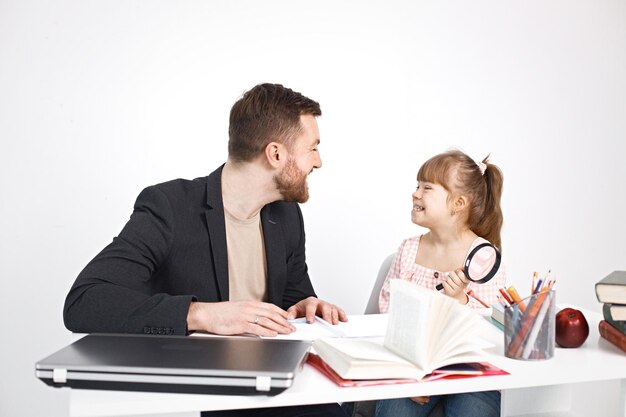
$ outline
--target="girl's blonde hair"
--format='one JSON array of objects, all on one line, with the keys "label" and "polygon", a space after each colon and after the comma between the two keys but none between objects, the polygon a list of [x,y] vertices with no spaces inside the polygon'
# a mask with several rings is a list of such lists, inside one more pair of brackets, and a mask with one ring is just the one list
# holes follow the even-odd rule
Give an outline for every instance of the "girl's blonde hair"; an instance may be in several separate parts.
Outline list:
[{"label": "girl's blonde hair", "polygon": [[419,170],[417,176],[418,181],[437,183],[444,187],[452,197],[463,195],[469,199],[469,207],[467,219],[468,226],[475,234],[488,240],[501,250],[501,230],[503,222],[503,215],[500,205],[503,183],[503,174],[497,166],[488,162],[489,155],[482,162],[484,166],[484,174],[479,165],[463,152],[456,150],[451,150],[433,157],[424,163]]}]

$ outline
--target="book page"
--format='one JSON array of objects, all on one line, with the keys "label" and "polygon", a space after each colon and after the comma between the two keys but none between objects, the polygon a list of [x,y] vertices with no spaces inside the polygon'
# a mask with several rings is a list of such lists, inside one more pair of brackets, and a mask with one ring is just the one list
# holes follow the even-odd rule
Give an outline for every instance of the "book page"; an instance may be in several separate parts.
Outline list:
[{"label": "book page", "polygon": [[327,326],[323,325],[317,321],[311,323],[307,323],[305,318],[297,318],[299,319],[290,320],[290,322],[297,330],[289,334],[279,334],[276,336],[261,336],[261,338],[268,339],[297,340],[313,341],[320,338],[331,337],[338,337],[337,333],[333,331],[330,324]]},{"label": "book page", "polygon": [[350,379],[410,378],[420,380],[426,373],[412,363],[400,357],[384,347],[382,338],[325,338],[314,340],[313,345],[314,353],[318,354],[333,370],[343,378]]},{"label": "book page", "polygon": [[491,345],[480,337],[481,318],[469,308],[461,305],[455,300],[438,292],[418,286],[409,282],[400,280],[392,280],[390,284],[391,292],[387,335],[384,343],[387,348],[415,364],[427,372],[444,365],[469,361],[478,361],[482,355],[480,350]]},{"label": "book page", "polygon": [[454,323],[455,317],[460,312],[454,307],[459,305],[457,301],[439,292],[430,292],[433,299],[430,314],[437,320],[430,320],[431,326],[431,335],[436,333],[439,337],[430,337],[428,347],[428,357],[431,362],[437,354],[446,355],[445,347],[458,344],[459,329],[449,323]]},{"label": "book page", "polygon": [[384,342],[385,346],[393,352],[423,368],[427,360],[427,346],[431,330],[429,320],[430,302],[432,298],[423,291],[429,291],[402,280],[395,279],[390,281],[390,289],[391,293],[387,331]]},{"label": "book page", "polygon": [[316,322],[321,325],[329,329],[338,337],[381,337],[385,335],[388,321],[388,314],[371,314],[367,315],[360,315],[348,316],[348,322],[339,322],[338,324],[334,325],[326,321],[319,317],[316,317]]},{"label": "book page", "polygon": [[319,356],[313,353],[309,353],[307,360],[307,363],[319,371],[332,381],[342,387],[358,387],[369,386],[384,385],[408,383],[412,383],[416,381],[415,379],[409,379],[405,378],[401,379],[364,379],[360,380],[346,379],[343,378]]},{"label": "book page", "polygon": [[374,362],[403,363],[409,366],[413,366],[411,363],[399,357],[387,349],[382,344],[382,338],[363,339],[353,338],[325,338],[318,341],[313,345],[316,350],[323,346],[329,346],[341,353],[348,356],[353,363],[359,361]]},{"label": "book page", "polygon": [[446,309],[446,313],[441,312],[436,315],[439,337],[432,338],[437,342],[434,348],[429,351],[430,360],[435,364],[451,356],[461,354],[467,351],[473,351],[482,349],[492,345],[479,336],[482,328],[481,316],[470,308],[466,306],[461,305],[455,300],[442,294],[437,294],[441,300],[440,305]]},{"label": "book page", "polygon": [[481,337],[482,322],[480,322],[480,316],[471,311],[471,315],[458,322],[463,326],[456,326],[452,325],[443,329],[441,336],[438,340],[438,348],[431,352],[431,361],[438,367],[440,362],[451,356],[461,355],[465,352],[472,351],[479,351],[494,345]]},{"label": "book page", "polygon": [[295,332],[285,335],[280,335],[273,337],[262,337],[272,339],[301,340],[307,340],[312,341],[320,338],[337,337],[381,337],[385,335],[387,324],[388,314],[373,314],[369,315],[350,315],[347,322],[341,322],[335,325],[325,321],[319,317],[312,323],[307,323],[305,318],[298,318],[289,321],[296,328]]}]

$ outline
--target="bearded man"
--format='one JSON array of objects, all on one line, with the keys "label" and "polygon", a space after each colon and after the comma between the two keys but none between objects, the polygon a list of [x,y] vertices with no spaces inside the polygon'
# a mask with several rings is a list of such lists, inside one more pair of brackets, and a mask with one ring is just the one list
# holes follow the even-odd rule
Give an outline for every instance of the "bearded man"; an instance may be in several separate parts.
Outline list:
[{"label": "bearded man", "polygon": [[[260,84],[246,92],[233,106],[230,114],[228,156],[226,163],[206,177],[189,180],[175,180],[145,188],[137,198],[132,215],[120,234],[91,261],[78,276],[65,300],[64,323],[69,330],[83,333],[94,332],[186,335],[196,330],[222,335],[249,333],[261,336],[287,334],[295,330],[288,320],[305,316],[309,322],[317,315],[334,324],[348,319],[341,308],[317,298],[307,272],[304,225],[299,204],[308,200],[307,176],[322,165],[319,150],[320,137],[316,117],[321,116],[320,104],[280,84]],[[238,410],[215,413],[221,415],[341,416],[344,412],[335,404],[258,410]]]}]

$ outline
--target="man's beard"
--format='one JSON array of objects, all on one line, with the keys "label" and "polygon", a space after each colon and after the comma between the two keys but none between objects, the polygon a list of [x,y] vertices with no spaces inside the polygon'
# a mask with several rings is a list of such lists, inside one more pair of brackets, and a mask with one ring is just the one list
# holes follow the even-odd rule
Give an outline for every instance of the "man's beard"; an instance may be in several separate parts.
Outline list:
[{"label": "man's beard", "polygon": [[302,171],[298,168],[294,159],[293,158],[289,158],[283,170],[274,177],[274,182],[284,201],[303,203],[307,201],[309,197],[307,182],[307,178],[308,174]]}]

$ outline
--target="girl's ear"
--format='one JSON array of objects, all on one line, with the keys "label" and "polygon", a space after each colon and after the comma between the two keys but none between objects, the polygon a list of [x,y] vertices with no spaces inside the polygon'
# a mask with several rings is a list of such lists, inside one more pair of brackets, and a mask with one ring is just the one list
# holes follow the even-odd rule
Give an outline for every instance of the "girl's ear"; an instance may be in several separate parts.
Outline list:
[{"label": "girl's ear", "polygon": [[455,214],[461,213],[463,211],[468,207],[469,202],[466,196],[462,195],[456,197],[453,201],[453,210]]},{"label": "girl's ear", "polygon": [[271,142],[265,147],[264,156],[267,161],[272,167],[277,168],[283,163],[281,162],[285,159],[285,149],[283,145],[279,143],[275,142]]}]

